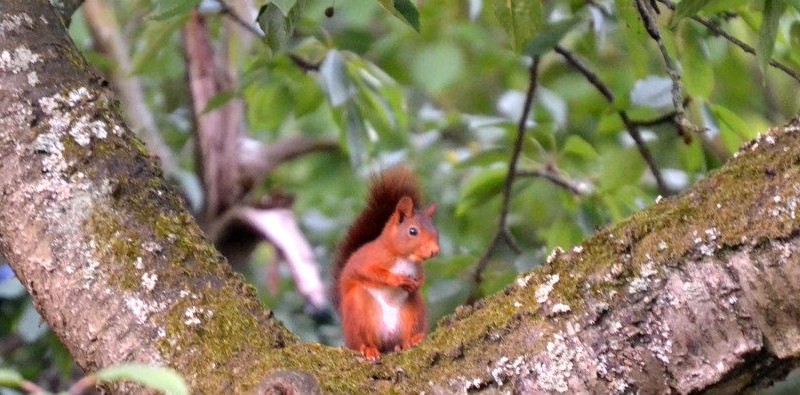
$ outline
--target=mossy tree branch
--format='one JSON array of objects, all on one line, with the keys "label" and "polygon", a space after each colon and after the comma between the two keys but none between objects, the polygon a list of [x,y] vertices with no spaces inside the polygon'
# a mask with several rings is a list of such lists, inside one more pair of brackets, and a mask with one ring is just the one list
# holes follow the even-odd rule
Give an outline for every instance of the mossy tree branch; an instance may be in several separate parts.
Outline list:
[{"label": "mossy tree branch", "polygon": [[[301,343],[257,303],[252,291],[209,244],[138,141],[123,125],[116,104],[69,40],[60,18],[46,1],[0,2],[0,16],[32,21],[0,36],[0,50],[13,55],[13,63],[0,63],[0,250],[31,294],[38,310],[84,369],[93,370],[127,360],[166,365],[179,369],[197,393],[235,393],[280,386],[332,392],[449,392],[500,387],[521,392],[692,392],[715,388],[735,393],[781,376],[800,361],[800,221],[800,117],[753,142],[732,161],[682,195],[669,198],[594,236],[568,253],[555,253],[547,266],[520,278],[503,293],[487,298],[444,319],[420,346],[399,354],[388,354],[380,364],[365,363],[349,350]],[[114,389],[124,393],[134,390],[122,385]]]}]

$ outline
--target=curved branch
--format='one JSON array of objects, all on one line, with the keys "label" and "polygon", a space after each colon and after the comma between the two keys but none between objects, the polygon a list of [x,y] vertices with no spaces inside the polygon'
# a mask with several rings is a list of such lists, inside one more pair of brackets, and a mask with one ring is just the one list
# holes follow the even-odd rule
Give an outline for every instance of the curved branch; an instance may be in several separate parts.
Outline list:
[{"label": "curved branch", "polygon": [[142,138],[147,146],[157,157],[165,173],[169,176],[178,177],[181,171],[171,151],[162,138],[152,114],[147,105],[139,78],[132,74],[132,66],[129,47],[122,34],[113,10],[102,0],[86,0],[83,10],[95,44],[98,50],[114,61],[115,65],[111,70],[110,77],[112,84],[120,99],[126,121],[133,131]]},{"label": "curved branch", "polygon": [[542,178],[554,184],[563,188],[577,196],[582,196],[591,193],[592,186],[586,183],[578,183],[569,179],[556,169],[549,166],[544,168],[522,171],[517,172],[517,177],[537,177]]},{"label": "curved branch", "polygon": [[290,268],[299,293],[317,312],[328,308],[328,298],[320,275],[319,266],[315,260],[313,249],[302,233],[293,212],[289,209],[281,207],[259,208],[255,207],[235,207],[219,219],[211,228],[208,235],[220,249],[223,254],[235,265],[235,261],[248,257],[258,243],[266,241],[273,245],[281,254]]},{"label": "curved branch", "polygon": [[339,143],[334,138],[319,138],[300,135],[283,138],[273,143],[267,144],[248,138],[243,138],[240,143],[239,165],[242,178],[245,184],[251,185],[261,181],[278,166],[286,162],[311,153],[339,150]]},{"label": "curved branch", "polygon": [[[696,15],[691,17],[692,20],[702,25],[713,34],[722,38],[749,54],[755,56],[756,52],[754,48],[725,31],[706,18],[705,18]],[[782,71],[797,82],[800,83],[800,72],[793,69],[774,59],[770,59],[768,63],[771,66]],[[669,8],[674,11],[675,7],[674,3],[670,0],[657,0]]]},{"label": "curved branch", "polygon": [[235,87],[234,74],[226,62],[218,59],[219,54],[214,51],[209,40],[209,34],[204,17],[194,10],[192,16],[185,29],[184,35],[188,74],[195,128],[197,161],[205,193],[204,210],[200,217],[203,223],[208,223],[234,205],[243,194],[238,181],[238,165],[239,143],[243,133],[244,106],[240,98],[235,97],[220,107],[206,112],[210,100],[221,93],[233,91]]},{"label": "curved branch", "polygon": [[519,248],[508,230],[507,217],[509,213],[513,183],[517,174],[517,164],[528,125],[529,116],[538,83],[538,77],[539,57],[534,57],[529,68],[529,85],[526,93],[524,105],[517,127],[517,133],[508,167],[508,171],[505,179],[500,217],[497,231],[486,250],[477,263],[472,276],[473,285],[467,303],[472,304],[480,297],[480,286],[483,280],[483,273],[494,250],[498,247],[500,242],[504,241],[514,252],[520,253]]},{"label": "curved branch", "polygon": [[[631,120],[626,111],[622,110],[618,110],[617,112],[624,124],[628,133],[634,141],[641,155],[645,161],[653,175],[660,193],[664,195],[669,195],[670,191],[666,185],[663,176],[650,151],[647,147],[635,122]],[[601,81],[597,75],[582,63],[578,59],[573,53],[560,46],[556,46],[555,51],[564,57],[564,59],[584,76],[605,98],[612,105],[615,99],[613,94],[606,84]]]}]

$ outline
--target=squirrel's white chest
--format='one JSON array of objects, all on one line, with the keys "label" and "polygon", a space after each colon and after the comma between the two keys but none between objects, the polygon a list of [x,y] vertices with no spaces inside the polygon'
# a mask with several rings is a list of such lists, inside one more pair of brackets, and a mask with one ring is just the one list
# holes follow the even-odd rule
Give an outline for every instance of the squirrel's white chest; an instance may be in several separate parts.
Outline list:
[{"label": "squirrel's white chest", "polygon": [[[400,328],[400,319],[401,309],[408,299],[409,294],[401,288],[391,287],[386,286],[384,287],[373,287],[367,288],[369,293],[377,303],[379,307],[381,316],[382,330],[383,334],[390,334],[397,333]],[[413,278],[417,278],[418,274],[418,267],[412,262],[402,259],[397,261],[390,270],[392,273],[402,275]]]}]

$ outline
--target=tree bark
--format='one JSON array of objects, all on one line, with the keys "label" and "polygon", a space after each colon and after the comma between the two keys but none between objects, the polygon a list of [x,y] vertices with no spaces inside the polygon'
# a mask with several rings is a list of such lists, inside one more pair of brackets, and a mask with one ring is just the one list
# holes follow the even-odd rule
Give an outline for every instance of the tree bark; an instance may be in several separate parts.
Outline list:
[{"label": "tree bark", "polygon": [[[379,364],[367,363],[348,350],[301,343],[258,304],[253,292],[209,244],[138,141],[123,124],[111,95],[70,42],[60,16],[45,0],[0,2],[0,249],[33,297],[37,309],[83,368],[89,371],[128,360],[172,366],[180,371],[197,393],[238,393],[277,388],[309,392],[412,392],[445,393],[481,390],[496,392],[686,393],[705,390],[740,391],[768,383],[799,364],[800,343],[800,222],[796,213],[800,199],[800,117],[758,139],[722,168],[681,196],[667,199],[598,234],[567,253],[554,253],[545,267],[523,276],[503,292],[445,318],[423,343],[407,352],[386,355]],[[135,390],[119,384],[114,390],[125,392]]]}]

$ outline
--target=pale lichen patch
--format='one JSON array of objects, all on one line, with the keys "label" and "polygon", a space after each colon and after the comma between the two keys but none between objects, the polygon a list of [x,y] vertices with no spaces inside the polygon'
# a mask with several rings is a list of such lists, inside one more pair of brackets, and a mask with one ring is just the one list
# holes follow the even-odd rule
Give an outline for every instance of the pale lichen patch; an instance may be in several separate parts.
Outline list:
[{"label": "pale lichen patch", "polygon": [[17,14],[7,14],[0,18],[0,35],[5,35],[9,32],[12,32],[24,27],[30,29],[33,27],[33,19],[26,13],[22,12]]},{"label": "pale lichen patch", "polygon": [[140,324],[143,324],[146,320],[149,313],[149,309],[147,309],[145,302],[138,298],[134,297],[129,297],[125,299],[125,301],[127,307],[131,312]]},{"label": "pale lichen patch", "polygon": [[41,55],[35,53],[25,46],[19,46],[12,51],[6,50],[0,51],[0,70],[7,71],[16,74],[28,71],[34,63],[40,62],[42,59]]},{"label": "pale lichen patch", "polygon": [[573,360],[576,354],[575,348],[568,346],[565,339],[560,333],[556,333],[552,341],[549,341],[546,346],[546,353],[547,357],[545,362],[538,362],[534,364],[533,369],[536,376],[537,385],[544,391],[553,391],[563,393],[569,391],[568,381],[571,376],[573,368]]},{"label": "pale lichen patch", "polygon": [[523,288],[527,287],[528,283],[532,279],[533,275],[534,274],[528,274],[527,276],[521,277],[516,280],[516,283],[518,287]]},{"label": "pale lichen patch", "polygon": [[548,256],[546,259],[546,264],[551,264],[557,257],[561,255],[565,252],[561,247],[557,246]]},{"label": "pale lichen patch", "polygon": [[148,272],[147,272],[142,275],[142,286],[147,292],[152,291],[155,287],[158,277],[158,275],[154,273]]},{"label": "pale lichen patch", "polygon": [[535,294],[537,302],[541,304],[546,302],[548,300],[549,296],[553,289],[555,284],[559,282],[560,278],[558,274],[547,275],[545,282],[536,289]]},{"label": "pale lichen patch", "polygon": [[201,318],[209,319],[213,317],[213,311],[209,309],[205,308],[201,308],[194,306],[190,306],[185,310],[184,314],[185,318],[184,323],[188,326],[195,326],[201,324]]},{"label": "pale lichen patch", "polygon": [[489,373],[497,386],[502,386],[506,383],[503,381],[509,378],[518,377],[529,372],[530,368],[525,363],[524,356],[520,356],[511,361],[507,356],[502,356],[499,360],[495,362],[494,366],[489,369]]}]

